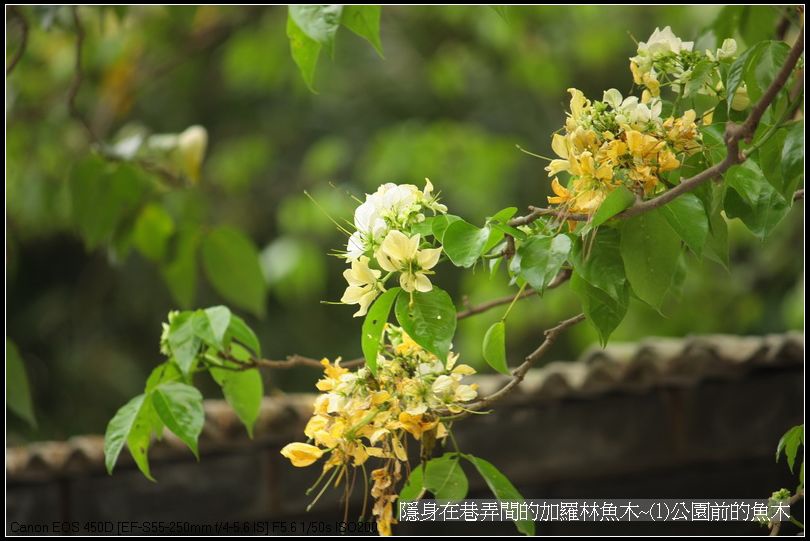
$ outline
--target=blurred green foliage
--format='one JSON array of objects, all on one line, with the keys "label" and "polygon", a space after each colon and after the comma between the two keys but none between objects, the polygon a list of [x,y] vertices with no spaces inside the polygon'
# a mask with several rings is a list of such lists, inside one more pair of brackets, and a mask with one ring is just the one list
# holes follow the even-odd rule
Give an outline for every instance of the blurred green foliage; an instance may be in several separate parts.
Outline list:
[{"label": "blurred green foliage", "polygon": [[[354,308],[320,304],[341,297],[343,263],[326,254],[346,242],[328,216],[339,222],[350,219],[355,200],[385,181],[420,183],[429,176],[452,211],[477,224],[498,208],[541,203],[549,191],[543,162],[517,151],[517,145],[548,156],[552,132],[563,123],[567,87],[576,86],[592,96],[607,88],[629,89],[628,58],[656,26],[670,25],[684,39],[697,38],[709,25],[721,39],[737,27],[745,44],[769,37],[762,31],[776,26],[780,13],[777,7],[507,7],[383,7],[381,22],[383,58],[359,36],[343,30],[335,35],[334,58],[322,54],[313,79],[319,94],[311,93],[290,56],[284,7],[82,7],[84,76],[75,102],[101,141],[112,142],[133,125],[149,133],[172,134],[200,124],[208,130],[208,149],[199,183],[177,186],[137,166],[111,163],[91,155],[91,143],[79,122],[69,116],[66,97],[75,75],[76,36],[70,7],[19,7],[29,26],[26,50],[7,82],[7,335],[16,343],[30,379],[38,428],[10,419],[10,440],[60,438],[83,432],[99,433],[118,406],[136,393],[157,361],[160,324],[169,309],[232,303],[259,333],[267,357],[282,358],[288,354],[353,358],[360,355],[359,320],[350,318]],[[730,221],[731,269],[690,260],[682,298],[657,313],[635,301],[611,340],[636,340],[653,335],[681,336],[692,333],[765,333],[803,327],[802,209],[794,209],[763,245],[736,220]],[[579,309],[577,297],[566,287],[514,306],[508,329],[508,352],[514,360],[532,349],[542,329]],[[437,278],[460,307],[510,293],[503,275],[461,272],[447,266]],[[455,346],[467,363],[482,368],[481,337],[502,314],[499,309],[460,322]],[[598,341],[594,330],[583,325],[569,331],[549,358],[571,359]],[[309,390],[317,374],[305,369],[264,375],[270,389]],[[7,46],[12,53],[20,43],[19,25],[8,19]],[[221,269],[206,253],[227,251],[232,263]]]}]

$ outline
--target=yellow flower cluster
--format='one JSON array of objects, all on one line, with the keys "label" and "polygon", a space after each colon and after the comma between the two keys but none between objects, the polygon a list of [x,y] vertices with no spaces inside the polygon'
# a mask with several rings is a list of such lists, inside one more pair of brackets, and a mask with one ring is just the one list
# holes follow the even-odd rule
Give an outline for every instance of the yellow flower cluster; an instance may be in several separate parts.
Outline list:
[{"label": "yellow flower cluster", "polygon": [[366,367],[352,371],[323,359],[324,376],[315,386],[324,393],[315,400],[314,413],[304,429],[309,443],[296,442],[286,445],[281,452],[294,466],[305,467],[328,455],[323,467],[324,474],[332,469],[335,486],[350,475],[349,467],[362,467],[365,475],[365,464],[371,457],[382,460],[382,466],[371,471],[373,510],[381,534],[389,534],[394,522],[393,505],[397,498],[396,485],[401,479],[401,462],[407,463],[407,433],[429,448],[447,435],[447,427],[439,416],[441,411],[458,412],[464,411],[464,404],[477,398],[477,386],[462,383],[462,377],[476,373],[472,367],[457,363],[458,355],[450,353],[446,364],[414,342],[401,328],[389,325],[386,329],[387,344],[377,361],[376,376]]},{"label": "yellow flower cluster", "polygon": [[422,192],[416,186],[408,184],[400,185],[389,183],[381,185],[375,193],[367,195],[365,201],[356,208],[354,219],[355,232],[350,235],[345,256],[352,266],[343,273],[349,285],[341,299],[342,303],[360,305],[355,317],[364,316],[373,301],[384,289],[385,278],[381,279],[382,271],[392,274],[399,273],[400,286],[407,292],[419,291],[426,292],[433,288],[428,276],[440,257],[441,248],[420,248],[422,237],[418,234],[411,234],[413,226],[425,220],[425,212],[445,213],[447,208],[439,202],[428,179]]},{"label": "yellow flower cluster", "polygon": [[[571,95],[570,110],[563,132],[553,135],[552,148],[557,156],[546,168],[552,180],[552,189],[555,195],[548,198],[549,203],[563,206],[567,212],[593,215],[610,192],[623,185],[641,197],[648,197],[663,188],[662,175],[681,166],[683,156],[693,154],[701,149],[701,135],[695,123],[696,113],[692,110],[686,111],[680,118],[661,119],[661,101],[655,98],[640,100],[633,96],[625,98],[615,89],[606,90],[602,101],[590,102],[578,89],[568,89]],[[562,172],[568,172],[572,179],[568,187],[563,186],[557,176]]]}]

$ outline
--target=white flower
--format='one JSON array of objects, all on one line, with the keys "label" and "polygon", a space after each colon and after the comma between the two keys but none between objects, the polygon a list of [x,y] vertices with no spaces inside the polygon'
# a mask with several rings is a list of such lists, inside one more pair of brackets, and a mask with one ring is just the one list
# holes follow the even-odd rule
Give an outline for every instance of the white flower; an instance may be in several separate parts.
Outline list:
[{"label": "white flower", "polygon": [[657,28],[646,42],[639,42],[638,47],[638,54],[641,56],[648,56],[655,59],[672,54],[677,55],[684,51],[692,51],[694,42],[684,42],[674,34],[669,26],[662,29]]},{"label": "white flower", "polygon": [[441,375],[433,382],[431,390],[438,397],[443,398],[453,393],[458,384],[456,380],[450,376],[446,375]]},{"label": "white flower", "polygon": [[736,41],[732,38],[728,38],[724,40],[721,46],[716,53],[717,60],[724,60],[728,59],[733,58],[737,51],[737,45]]},{"label": "white flower", "polygon": [[340,301],[346,304],[359,304],[359,308],[353,317],[359,317],[365,315],[370,305],[380,292],[381,287],[378,281],[382,271],[371,269],[368,264],[370,258],[363,256],[351,262],[351,268],[344,271],[343,275],[349,284]]},{"label": "white flower", "polygon": [[177,139],[177,148],[182,168],[187,177],[191,180],[195,182],[199,181],[201,167],[206,151],[208,140],[208,135],[205,128],[199,125],[195,125],[188,128],[179,135]]},{"label": "white flower", "polygon": [[447,213],[447,208],[445,205],[438,203],[437,197],[432,194],[433,190],[433,186],[430,180],[426,177],[425,181],[426,183],[422,193],[422,204],[435,212],[443,213]]},{"label": "white flower", "polygon": [[461,402],[467,402],[472,400],[477,397],[477,392],[475,387],[471,385],[458,385],[454,393],[454,400]]},{"label": "white flower", "polygon": [[432,290],[432,285],[426,274],[428,270],[434,267],[437,263],[441,253],[441,248],[419,250],[420,234],[409,237],[397,230],[390,230],[376,253],[376,258],[383,270],[390,272],[400,272],[400,285],[404,291],[409,292],[417,291],[426,292]]},{"label": "white flower", "polygon": [[612,109],[616,110],[621,106],[622,102],[622,95],[616,88],[612,88],[604,92],[603,97],[603,101],[609,105]]}]

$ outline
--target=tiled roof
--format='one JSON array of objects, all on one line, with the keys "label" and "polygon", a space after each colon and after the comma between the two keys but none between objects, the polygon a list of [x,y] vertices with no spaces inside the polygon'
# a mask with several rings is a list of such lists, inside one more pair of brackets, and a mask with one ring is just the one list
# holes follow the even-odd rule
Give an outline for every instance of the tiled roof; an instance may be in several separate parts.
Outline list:
[{"label": "tiled roof", "polygon": [[[509,404],[558,400],[565,398],[592,398],[608,392],[645,392],[654,387],[692,385],[704,379],[731,379],[743,377],[751,371],[802,366],[804,359],[804,338],[799,332],[757,337],[743,337],[727,335],[696,336],[682,339],[656,338],[633,344],[613,344],[605,349],[592,349],[575,362],[553,362],[529,372],[519,389],[507,399]],[[75,436],[65,441],[35,443],[6,450],[6,469],[8,481],[50,478],[104,471],[103,436]],[[256,426],[254,444],[270,445],[298,439],[304,423],[311,412],[314,394],[290,394],[264,398]],[[200,445],[202,452],[220,451],[250,443],[241,424],[227,404],[220,400],[206,400],[206,422]],[[155,460],[191,455],[183,443],[168,433],[164,440],[155,444],[150,456]],[[486,394],[502,385],[504,376],[477,376],[482,394]],[[132,463],[128,453],[122,453],[121,461]]]}]

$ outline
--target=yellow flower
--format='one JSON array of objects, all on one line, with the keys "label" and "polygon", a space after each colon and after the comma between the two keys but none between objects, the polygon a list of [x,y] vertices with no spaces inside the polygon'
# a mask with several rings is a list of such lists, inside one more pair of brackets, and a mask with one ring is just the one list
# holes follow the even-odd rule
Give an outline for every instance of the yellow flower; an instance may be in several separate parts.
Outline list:
[{"label": "yellow flower", "polygon": [[281,451],[281,454],[292,461],[294,467],[305,467],[311,465],[323,455],[323,451],[317,447],[309,444],[298,442],[287,444]]},{"label": "yellow flower", "polygon": [[633,156],[642,160],[648,159],[655,156],[660,148],[664,147],[664,142],[650,135],[644,134],[635,130],[628,130],[626,133],[627,148]]},{"label": "yellow flower", "polygon": [[643,81],[642,77],[643,77],[639,67],[637,63],[631,60],[630,65],[630,70],[632,74],[634,83],[637,85],[641,85]]},{"label": "yellow flower", "polygon": [[423,433],[433,429],[438,425],[438,420],[427,420],[423,414],[412,415],[411,413],[403,412],[399,414],[398,420],[402,428],[414,436],[417,440],[421,439]]},{"label": "yellow flower", "polygon": [[568,91],[571,95],[570,106],[571,116],[575,121],[579,121],[580,118],[585,109],[590,106],[590,101],[586,99],[581,91],[575,88],[569,88]]},{"label": "yellow flower", "polygon": [[386,236],[376,254],[376,258],[383,269],[389,272],[400,272],[400,285],[404,291],[409,292],[417,291],[426,292],[432,290],[432,285],[426,274],[428,270],[434,267],[437,263],[441,252],[441,248],[419,250],[420,234],[409,237],[397,230],[391,230]]},{"label": "yellow flower", "polygon": [[553,193],[556,195],[547,197],[548,202],[551,204],[563,204],[571,199],[571,192],[566,188],[560,184],[559,180],[555,177],[552,181],[551,186]]},{"label": "yellow flower", "polygon": [[663,172],[670,171],[676,169],[680,166],[680,162],[672,151],[668,150],[660,151],[658,155],[659,172]]},{"label": "yellow flower", "polygon": [[351,268],[344,271],[343,275],[349,284],[342,297],[341,302],[347,304],[358,304],[359,308],[353,317],[359,317],[365,315],[370,305],[380,292],[381,287],[378,281],[382,271],[369,268],[369,257],[363,256],[351,262]]}]

